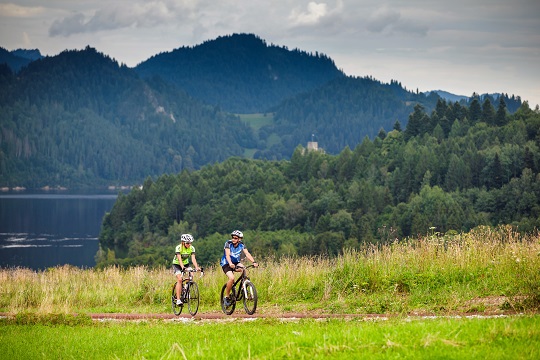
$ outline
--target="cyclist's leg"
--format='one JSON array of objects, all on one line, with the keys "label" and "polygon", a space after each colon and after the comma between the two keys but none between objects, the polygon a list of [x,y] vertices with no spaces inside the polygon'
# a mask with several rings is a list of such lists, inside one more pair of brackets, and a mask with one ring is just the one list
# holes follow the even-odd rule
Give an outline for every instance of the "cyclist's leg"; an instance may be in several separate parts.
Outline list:
[{"label": "cyclist's leg", "polygon": [[221,267],[228,279],[225,288],[225,296],[228,297],[229,295],[235,279],[233,271],[235,271],[227,264]]},{"label": "cyclist's leg", "polygon": [[174,266],[174,275],[175,275],[177,279],[176,292],[176,297],[177,299],[181,299],[182,280],[182,272],[180,266]]},{"label": "cyclist's leg", "polygon": [[226,275],[228,278],[228,280],[226,284],[225,295],[227,297],[229,297],[235,278],[234,275],[232,271],[228,271],[226,274]]}]

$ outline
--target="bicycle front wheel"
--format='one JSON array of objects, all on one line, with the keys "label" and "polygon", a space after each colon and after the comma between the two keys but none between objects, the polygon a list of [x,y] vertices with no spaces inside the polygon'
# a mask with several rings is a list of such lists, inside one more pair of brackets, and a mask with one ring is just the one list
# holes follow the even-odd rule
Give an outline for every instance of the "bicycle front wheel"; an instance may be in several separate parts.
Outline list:
[{"label": "bicycle front wheel", "polygon": [[172,307],[173,313],[177,316],[181,314],[183,308],[183,304],[181,305],[177,305],[176,300],[177,300],[176,293],[176,287],[177,283],[174,283],[172,287],[172,294],[171,298],[172,300]]},{"label": "bicycle front wheel", "polygon": [[199,291],[197,283],[193,282],[189,282],[187,290],[186,299],[188,305],[188,309],[189,313],[193,316],[195,316],[198,310],[199,306]]},{"label": "bicycle front wheel", "polygon": [[231,315],[234,311],[235,310],[236,302],[234,299],[234,287],[231,291],[230,298],[233,300],[228,304],[225,303],[225,299],[226,283],[222,288],[220,298],[220,302],[222,309],[223,312],[227,315]]},{"label": "bicycle front wheel", "polygon": [[251,315],[255,313],[257,306],[257,304],[258,298],[256,289],[254,285],[251,281],[247,280],[244,285],[245,285],[245,291],[243,295],[243,300],[244,308],[247,314]]}]

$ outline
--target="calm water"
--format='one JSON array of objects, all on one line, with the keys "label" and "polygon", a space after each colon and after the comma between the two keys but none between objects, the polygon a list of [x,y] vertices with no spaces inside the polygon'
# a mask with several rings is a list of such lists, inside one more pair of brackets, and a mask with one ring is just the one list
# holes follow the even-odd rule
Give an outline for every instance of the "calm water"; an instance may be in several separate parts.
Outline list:
[{"label": "calm water", "polygon": [[98,249],[98,237],[102,219],[106,212],[110,211],[117,197],[117,193],[103,194],[84,194],[54,193],[10,193],[0,194],[0,267],[26,267],[36,270],[40,270],[55,266],[68,264],[83,268],[96,266],[94,258]]}]

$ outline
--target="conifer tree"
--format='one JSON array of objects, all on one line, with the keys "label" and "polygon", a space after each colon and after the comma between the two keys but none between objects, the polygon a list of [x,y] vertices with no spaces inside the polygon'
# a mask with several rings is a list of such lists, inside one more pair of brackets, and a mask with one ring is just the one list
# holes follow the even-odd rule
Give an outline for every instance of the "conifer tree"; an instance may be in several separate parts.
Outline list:
[{"label": "conifer tree", "polygon": [[487,96],[482,105],[482,121],[490,125],[494,125],[494,118],[495,116],[494,109],[488,97]]},{"label": "conifer tree", "polygon": [[507,119],[506,104],[503,96],[500,96],[499,104],[498,109],[495,116],[495,125],[499,126],[503,126],[507,124]]}]

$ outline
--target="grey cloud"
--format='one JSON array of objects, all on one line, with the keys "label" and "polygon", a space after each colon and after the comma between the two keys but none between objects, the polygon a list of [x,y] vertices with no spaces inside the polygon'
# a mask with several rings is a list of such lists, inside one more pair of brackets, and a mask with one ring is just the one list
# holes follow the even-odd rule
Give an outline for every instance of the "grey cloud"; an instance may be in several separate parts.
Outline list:
[{"label": "grey cloud", "polygon": [[367,22],[366,29],[373,33],[381,33],[396,34],[396,33],[420,36],[425,36],[429,29],[426,25],[423,25],[421,19],[411,19],[406,17],[399,11],[385,7],[377,10],[371,15]]},{"label": "grey cloud", "polygon": [[53,37],[62,35],[67,36],[73,34],[85,32],[84,29],[84,15],[79,13],[70,16],[65,18],[61,20],[55,20],[49,29],[49,35]]},{"label": "grey cloud", "polygon": [[68,36],[80,33],[92,33],[105,30],[111,30],[131,27],[138,28],[146,28],[166,24],[167,22],[180,20],[188,12],[173,3],[168,3],[159,1],[149,2],[133,3],[129,6],[99,9],[92,16],[87,19],[82,13],[77,13],[59,20],[55,20],[49,29],[49,36]]},{"label": "grey cloud", "polygon": [[378,9],[375,13],[373,13],[367,23],[367,29],[372,32],[377,33],[383,32],[386,29],[391,27],[399,22],[401,16],[399,12],[388,8]]}]

